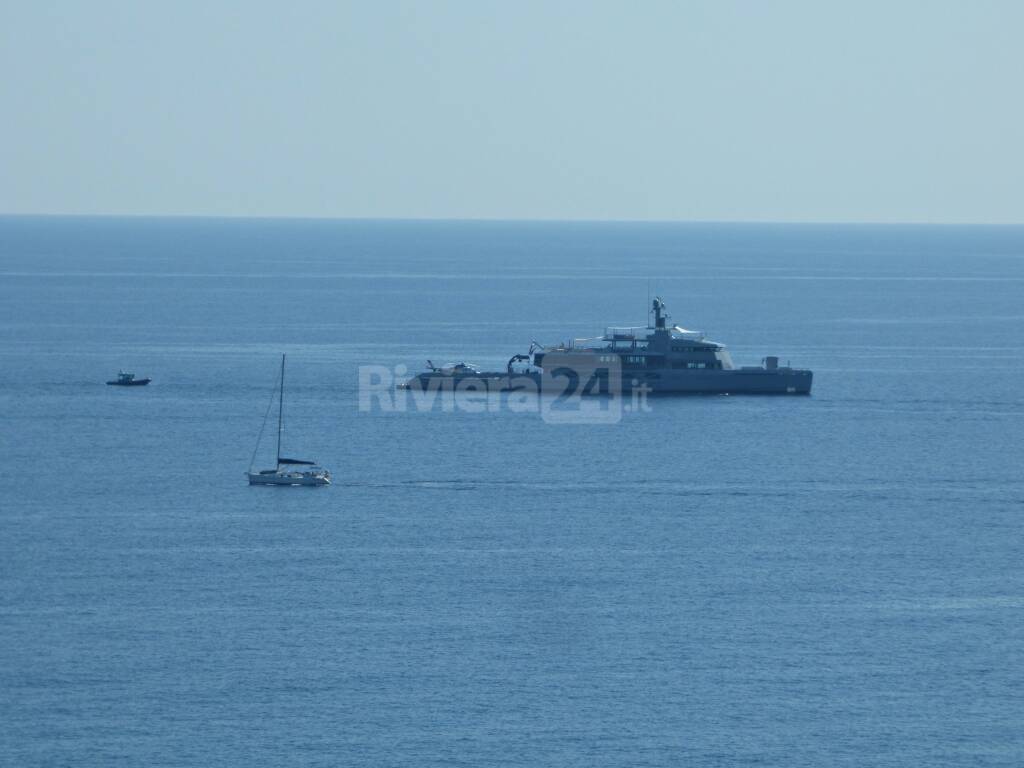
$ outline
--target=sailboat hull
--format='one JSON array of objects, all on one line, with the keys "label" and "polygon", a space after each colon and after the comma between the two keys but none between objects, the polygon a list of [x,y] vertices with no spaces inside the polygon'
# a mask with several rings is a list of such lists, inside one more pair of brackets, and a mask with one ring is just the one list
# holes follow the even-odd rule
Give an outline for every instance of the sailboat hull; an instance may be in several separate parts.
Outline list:
[{"label": "sailboat hull", "polygon": [[306,486],[320,486],[331,485],[330,473],[322,472],[276,472],[260,473],[248,472],[247,477],[250,485]]}]

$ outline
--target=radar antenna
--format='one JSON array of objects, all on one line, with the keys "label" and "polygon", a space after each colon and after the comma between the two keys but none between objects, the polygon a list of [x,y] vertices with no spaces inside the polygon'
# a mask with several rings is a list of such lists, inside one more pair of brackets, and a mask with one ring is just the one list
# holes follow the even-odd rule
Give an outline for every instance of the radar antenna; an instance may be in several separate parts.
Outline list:
[{"label": "radar antenna", "polygon": [[665,306],[660,297],[655,297],[652,303],[652,310],[655,316],[655,329],[665,329],[666,325],[667,312],[665,312]]}]

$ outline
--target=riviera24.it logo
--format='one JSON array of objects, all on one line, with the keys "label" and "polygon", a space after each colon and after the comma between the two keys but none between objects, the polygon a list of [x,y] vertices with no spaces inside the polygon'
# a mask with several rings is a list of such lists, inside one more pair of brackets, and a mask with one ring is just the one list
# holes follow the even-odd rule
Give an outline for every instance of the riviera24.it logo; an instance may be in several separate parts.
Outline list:
[{"label": "riviera24.it logo", "polygon": [[[389,367],[377,365],[366,365],[359,368],[359,411],[493,413],[502,411],[539,414],[545,422],[553,424],[612,424],[620,421],[625,411],[649,410],[646,396],[650,390],[636,382],[624,388],[618,356],[598,357],[591,363],[582,365],[574,361],[550,365],[543,370],[514,374],[477,372],[473,369],[460,369],[456,375],[426,375],[409,378],[405,366]],[[624,389],[629,396],[629,402],[625,402]]]}]

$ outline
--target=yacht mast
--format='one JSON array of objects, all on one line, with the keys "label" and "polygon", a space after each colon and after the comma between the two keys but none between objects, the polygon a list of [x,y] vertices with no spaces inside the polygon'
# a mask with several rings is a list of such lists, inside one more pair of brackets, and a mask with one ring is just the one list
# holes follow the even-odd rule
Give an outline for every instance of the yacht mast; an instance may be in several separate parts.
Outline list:
[{"label": "yacht mast", "polygon": [[281,439],[283,428],[283,396],[284,384],[285,362],[285,354],[282,355],[280,378],[279,403],[278,437],[277,442],[277,451],[276,456],[278,469],[280,466],[280,453]]}]

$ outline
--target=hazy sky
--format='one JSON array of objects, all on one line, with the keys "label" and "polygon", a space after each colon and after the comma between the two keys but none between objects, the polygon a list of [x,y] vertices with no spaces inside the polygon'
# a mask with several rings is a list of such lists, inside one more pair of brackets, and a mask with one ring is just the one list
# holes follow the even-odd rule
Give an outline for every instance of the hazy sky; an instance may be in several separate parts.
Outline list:
[{"label": "hazy sky", "polygon": [[1024,2],[614,2],[187,2],[0,2],[0,212],[168,214],[271,216],[979,222],[1024,222]]}]

